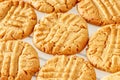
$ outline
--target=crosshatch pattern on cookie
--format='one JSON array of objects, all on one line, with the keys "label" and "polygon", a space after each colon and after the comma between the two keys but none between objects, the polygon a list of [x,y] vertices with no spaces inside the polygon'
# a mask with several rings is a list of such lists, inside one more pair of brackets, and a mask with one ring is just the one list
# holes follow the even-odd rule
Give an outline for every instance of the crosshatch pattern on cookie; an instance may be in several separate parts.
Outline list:
[{"label": "crosshatch pattern on cookie", "polygon": [[96,80],[96,75],[94,70],[92,66],[89,62],[85,61],[84,60],[83,58],[79,58],[75,56],[69,56],[71,57],[63,56],[55,56],[55,57],[47,61],[47,63],[43,66],[38,74],[37,79],[38,80],[45,80],[52,79],[56,80],[54,79],[61,80],[70,80],[68,79],[77,80]]},{"label": "crosshatch pattern on cookie", "polygon": [[70,14],[60,14],[55,13],[51,14],[46,17],[42,20],[36,25],[34,30],[33,41],[37,48],[39,48],[41,51],[52,54],[66,54],[66,55],[70,54],[74,54],[81,51],[86,45],[88,40],[88,31],[86,22],[79,16],[78,15]]},{"label": "crosshatch pattern on cookie", "polygon": [[79,4],[78,2],[78,6],[77,9],[78,7],[78,11],[88,22],[98,25],[102,25],[114,23],[120,23],[120,13],[119,15],[120,11],[120,1],[118,0],[81,0]]},{"label": "crosshatch pattern on cookie", "polygon": [[6,41],[8,42],[3,41],[5,42],[0,42],[0,80],[31,80],[31,78],[34,74],[36,72],[39,70],[39,61],[37,53],[35,50],[36,49],[31,48],[33,47],[27,43],[20,41]]},{"label": "crosshatch pattern on cookie", "polygon": [[31,3],[29,4],[33,5],[33,7],[42,12],[50,13],[55,12],[65,12],[69,10],[73,7],[74,7],[77,2],[77,0],[26,0],[24,1]]},{"label": "crosshatch pattern on cookie", "polygon": [[33,8],[28,4],[22,1],[2,1],[4,2],[0,2],[1,7],[0,10],[0,39],[4,40],[15,39],[19,39],[29,36],[32,31],[37,20],[36,15]]},{"label": "crosshatch pattern on cookie", "polygon": [[114,24],[112,25],[107,25],[97,31],[90,39],[88,45],[87,56],[91,63],[96,67],[105,71],[111,72],[115,72],[120,71],[120,61],[119,63],[120,57],[120,44],[119,46],[120,42],[120,25],[116,24],[116,25]]}]

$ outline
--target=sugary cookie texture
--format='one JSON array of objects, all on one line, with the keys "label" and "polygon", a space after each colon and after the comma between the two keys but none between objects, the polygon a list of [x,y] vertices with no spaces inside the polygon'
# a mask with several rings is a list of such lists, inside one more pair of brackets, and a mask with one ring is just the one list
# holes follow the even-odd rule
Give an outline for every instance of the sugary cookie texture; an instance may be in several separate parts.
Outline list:
[{"label": "sugary cookie texture", "polygon": [[41,69],[38,74],[37,79],[38,80],[96,80],[96,76],[95,71],[91,64],[83,59],[84,58],[75,57],[77,56],[73,56],[67,57],[69,56],[65,56],[61,55],[63,56],[56,56],[49,60],[47,62]]},{"label": "sugary cookie texture", "polygon": [[79,16],[74,14],[62,13],[54,13],[47,15],[47,16],[40,20],[40,22],[35,26],[34,31],[33,37],[33,41],[36,47],[42,51],[50,54],[63,54],[68,55],[77,53],[81,51],[86,46],[88,39],[88,31],[86,22]]},{"label": "sugary cookie texture", "polygon": [[35,72],[39,71],[39,62],[38,55],[34,48],[30,45],[28,43],[17,40],[16,41],[14,40],[9,40],[11,41],[6,41],[0,42],[0,80],[31,80],[31,78],[35,73]]},{"label": "sugary cookie texture", "polygon": [[18,1],[14,0],[13,1],[9,0],[4,1],[0,2],[0,40],[12,40],[21,39],[30,35],[31,31],[32,32],[37,20],[36,15],[34,10],[29,4],[22,1]]},{"label": "sugary cookie texture", "polygon": [[58,12],[65,12],[69,10],[73,7],[74,7],[77,2],[77,0],[25,0],[25,1],[30,3],[33,7],[37,9],[38,11],[47,13]]},{"label": "sugary cookie texture", "polygon": [[92,35],[88,43],[87,56],[90,62],[96,67],[102,70],[110,72],[115,72],[120,71],[120,25],[118,24],[110,24],[112,25],[107,25],[100,28],[96,33]]},{"label": "sugary cookie texture", "polygon": [[120,72],[116,72],[116,73],[111,74],[102,78],[101,80],[120,80]]},{"label": "sugary cookie texture", "polygon": [[87,20],[86,21],[96,25],[104,25],[109,24],[113,23],[112,24],[116,23],[120,23],[120,0],[80,0],[80,2],[79,2],[77,7],[78,11],[83,18]]}]

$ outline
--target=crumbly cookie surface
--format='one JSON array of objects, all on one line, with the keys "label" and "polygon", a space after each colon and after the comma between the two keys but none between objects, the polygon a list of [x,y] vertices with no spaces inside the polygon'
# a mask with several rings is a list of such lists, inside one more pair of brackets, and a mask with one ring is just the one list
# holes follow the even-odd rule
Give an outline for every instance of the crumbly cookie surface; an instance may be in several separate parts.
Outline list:
[{"label": "crumbly cookie surface", "polygon": [[37,53],[34,48],[30,45],[28,43],[24,42],[17,40],[19,41],[14,41],[15,40],[11,41],[6,41],[0,42],[0,80],[31,80],[31,78],[35,73],[36,72],[39,70],[39,61]]},{"label": "crumbly cookie surface", "polygon": [[86,21],[96,25],[104,25],[109,24],[113,23],[112,24],[116,23],[120,23],[120,13],[119,15],[120,11],[120,1],[118,0],[81,0],[78,4],[77,8],[78,10],[78,11],[82,17],[85,17],[83,18],[87,20]]},{"label": "crumbly cookie surface", "polygon": [[47,13],[58,12],[65,12],[69,10],[73,7],[74,7],[77,2],[77,0],[24,0],[30,3],[32,5],[34,5],[32,6],[38,10],[38,11]]},{"label": "crumbly cookie surface", "polygon": [[118,73],[109,74],[111,75],[106,76],[100,80],[120,80],[120,72],[116,72]]},{"label": "crumbly cookie surface", "polygon": [[114,24],[110,25],[107,25],[101,28],[93,35],[92,36],[89,41],[88,43],[87,56],[90,62],[96,67],[102,70],[110,72],[115,72],[120,71],[120,55],[119,57],[120,53],[120,44],[119,46],[120,42],[120,25],[118,24]]},{"label": "crumbly cookie surface", "polygon": [[29,4],[22,1],[14,1],[6,0],[8,1],[4,1],[0,2],[0,7],[1,5],[0,10],[0,40],[12,40],[21,39],[30,35],[31,31],[32,32],[37,20],[36,15],[34,10]]},{"label": "crumbly cookie surface", "polygon": [[71,57],[65,56],[55,56],[55,57],[47,61],[47,62],[41,69],[38,74],[37,79],[38,80],[96,80],[96,76],[95,72],[93,68],[89,62],[83,60],[85,59],[74,56],[69,56]]},{"label": "crumbly cookie surface", "polygon": [[66,55],[73,54],[80,52],[86,45],[88,40],[88,31],[86,22],[79,16],[74,14],[70,14],[64,13],[66,14],[60,13],[53,13],[46,16],[46,17],[41,20],[40,21],[35,27],[34,30],[33,38],[33,42],[37,48],[44,52],[51,54],[62,54]]}]

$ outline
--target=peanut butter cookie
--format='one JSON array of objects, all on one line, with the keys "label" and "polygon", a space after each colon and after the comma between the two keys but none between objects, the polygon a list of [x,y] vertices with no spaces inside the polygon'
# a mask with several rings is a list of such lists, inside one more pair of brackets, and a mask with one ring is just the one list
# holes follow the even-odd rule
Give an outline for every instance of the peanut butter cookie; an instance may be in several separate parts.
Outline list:
[{"label": "peanut butter cookie", "polygon": [[52,58],[53,59],[48,60],[46,64],[42,67],[38,74],[37,79],[38,80],[96,80],[96,76],[95,71],[91,64],[83,59],[84,58],[80,58],[75,56],[69,56],[71,57],[65,56],[56,56]]},{"label": "peanut butter cookie", "polygon": [[35,72],[39,71],[39,62],[38,55],[34,48],[30,45],[28,43],[17,40],[16,41],[14,40],[9,40],[11,41],[6,41],[0,42],[0,80],[31,80],[32,76],[36,73]]},{"label": "peanut butter cookie", "polygon": [[33,37],[33,41],[36,47],[42,51],[50,54],[62,54],[66,55],[75,54],[81,51],[82,50],[83,50],[87,43],[88,39],[88,33],[87,24],[84,20],[84,19],[79,16],[74,14],[62,13],[54,13],[47,15],[47,16],[40,20],[40,22],[35,26],[34,31]]}]

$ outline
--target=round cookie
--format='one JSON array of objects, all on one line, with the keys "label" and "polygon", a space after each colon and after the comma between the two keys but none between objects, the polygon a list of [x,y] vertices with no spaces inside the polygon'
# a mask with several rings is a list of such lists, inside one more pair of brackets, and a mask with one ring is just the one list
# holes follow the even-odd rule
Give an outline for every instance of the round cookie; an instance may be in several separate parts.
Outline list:
[{"label": "round cookie", "polygon": [[96,67],[102,70],[110,72],[115,72],[120,71],[120,55],[119,57],[120,53],[120,44],[119,46],[120,42],[120,25],[118,24],[110,24],[112,25],[107,25],[101,28],[93,35],[92,36],[89,41],[88,43],[87,56],[90,62]]},{"label": "round cookie", "polygon": [[96,76],[95,71],[91,64],[83,59],[84,58],[80,58],[76,56],[68,56],[70,57],[66,56],[62,55],[63,56],[56,56],[49,60],[47,62],[41,69],[38,74],[37,79],[38,80],[96,80]]},{"label": "round cookie", "polygon": [[88,31],[86,22],[79,16],[74,14],[60,13],[53,13],[51,14],[50,14],[45,17],[41,20],[40,21],[35,27],[34,30],[33,38],[33,42],[37,48],[44,52],[51,54],[62,54],[67,55],[74,54],[79,52],[86,46],[88,39]]},{"label": "round cookie", "polygon": [[15,41],[16,40],[12,40],[10,41],[6,41],[0,42],[0,80],[31,80],[31,78],[35,73],[35,72],[39,71],[39,60],[38,55],[34,48],[30,45],[28,43],[17,40]]},{"label": "round cookie", "polygon": [[0,40],[12,40],[21,39],[30,35],[33,30],[34,27],[37,21],[37,18],[34,10],[29,4],[22,1],[14,1],[6,0],[8,1],[4,1],[0,2],[0,7],[1,5],[0,10]]},{"label": "round cookie", "polygon": [[101,80],[120,80],[120,72],[116,72],[118,73],[114,73],[109,75],[102,78]]},{"label": "round cookie", "polygon": [[76,5],[77,1],[78,0],[25,0],[25,1],[30,3],[34,8],[41,12],[49,13],[56,12],[66,12]]},{"label": "round cookie", "polygon": [[118,0],[81,0],[78,4],[77,8],[79,13],[87,22],[97,25],[104,25],[109,24],[120,23],[120,1]]}]

